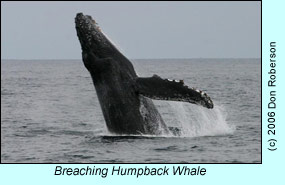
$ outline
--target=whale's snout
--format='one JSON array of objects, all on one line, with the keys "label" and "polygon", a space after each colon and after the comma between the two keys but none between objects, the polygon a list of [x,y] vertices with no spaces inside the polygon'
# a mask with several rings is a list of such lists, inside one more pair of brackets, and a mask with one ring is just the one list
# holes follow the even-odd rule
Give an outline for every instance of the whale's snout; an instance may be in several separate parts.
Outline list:
[{"label": "whale's snout", "polygon": [[81,47],[84,52],[88,52],[92,51],[94,55],[98,58],[105,58],[107,57],[111,54],[115,52],[115,49],[111,43],[103,33],[100,28],[96,22],[92,17],[88,15],[84,15],[83,13],[77,13],[77,14],[75,18],[75,26],[77,33],[81,46]]},{"label": "whale's snout", "polygon": [[96,23],[92,18],[91,16],[87,15],[83,15],[83,13],[78,13],[75,18],[75,25],[78,37],[82,47],[82,50],[88,50],[91,48],[95,46],[100,47],[100,43],[103,39],[99,26]]}]

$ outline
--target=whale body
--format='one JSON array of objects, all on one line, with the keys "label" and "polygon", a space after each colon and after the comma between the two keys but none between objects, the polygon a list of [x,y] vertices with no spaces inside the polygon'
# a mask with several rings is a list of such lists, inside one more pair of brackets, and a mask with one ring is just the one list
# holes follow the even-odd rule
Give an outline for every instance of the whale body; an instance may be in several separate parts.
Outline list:
[{"label": "whale body", "polygon": [[82,54],[82,59],[85,66],[90,73],[93,81],[107,127],[110,132],[118,134],[142,134],[157,135],[169,133],[169,130],[151,99],[161,100],[182,101],[204,106],[207,108],[213,108],[213,103],[210,97],[205,93],[196,89],[187,87],[182,80],[175,80],[163,79],[156,74],[151,77],[145,78],[138,77],[131,62],[112,44],[101,30],[95,21],[91,16],[77,13],[75,20],[77,35],[81,44]]}]

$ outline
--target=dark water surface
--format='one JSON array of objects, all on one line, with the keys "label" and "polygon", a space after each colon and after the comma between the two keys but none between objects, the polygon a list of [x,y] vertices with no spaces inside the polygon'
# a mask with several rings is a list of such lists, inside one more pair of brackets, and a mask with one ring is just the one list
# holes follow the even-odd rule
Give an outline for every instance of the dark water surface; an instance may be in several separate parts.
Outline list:
[{"label": "dark water surface", "polygon": [[110,134],[107,130],[101,110],[91,78],[81,61],[72,60],[68,61],[58,60],[50,61],[1,61],[1,162],[6,163],[125,163],[259,163],[261,159],[261,78],[260,70],[261,66],[260,59],[206,59],[186,60],[169,59],[165,60],[133,60],[135,68],[139,76],[151,76],[155,73],[164,78],[177,79],[183,79],[186,84],[191,87],[196,87],[206,92],[212,99],[215,105],[214,110],[209,110],[202,107],[186,103],[165,101],[154,101],[167,125],[181,129],[183,136],[175,137],[170,135],[157,137],[149,136],[118,136]]}]

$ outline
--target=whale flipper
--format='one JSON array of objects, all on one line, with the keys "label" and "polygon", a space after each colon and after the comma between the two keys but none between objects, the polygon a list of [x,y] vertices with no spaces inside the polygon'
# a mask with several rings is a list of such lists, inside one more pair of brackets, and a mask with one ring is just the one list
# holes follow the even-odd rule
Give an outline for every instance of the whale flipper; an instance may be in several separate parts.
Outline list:
[{"label": "whale flipper", "polygon": [[136,88],[138,93],[144,96],[151,98],[151,99],[162,100],[181,101],[201,105],[210,109],[213,108],[213,103],[210,97],[205,93],[199,90],[186,86],[182,80],[175,80],[163,79],[160,77],[156,75],[152,76],[154,77],[141,78],[137,78],[136,81]]}]

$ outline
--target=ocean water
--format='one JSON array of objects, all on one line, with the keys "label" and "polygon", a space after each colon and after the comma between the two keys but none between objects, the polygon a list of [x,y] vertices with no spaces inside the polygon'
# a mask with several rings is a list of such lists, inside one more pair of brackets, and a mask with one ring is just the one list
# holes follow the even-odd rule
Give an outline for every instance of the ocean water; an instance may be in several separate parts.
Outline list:
[{"label": "ocean water", "polygon": [[1,163],[8,163],[261,163],[261,59],[163,59],[155,60],[147,59],[132,61],[139,76],[150,76],[156,74],[164,78],[181,79],[190,87],[196,87],[206,92],[212,99],[214,103],[214,109],[208,109],[187,103],[155,100],[154,102],[167,125],[181,130],[181,136],[166,135],[162,136],[120,136],[109,133],[107,129],[90,75],[80,60],[14,61],[1,60]]}]

